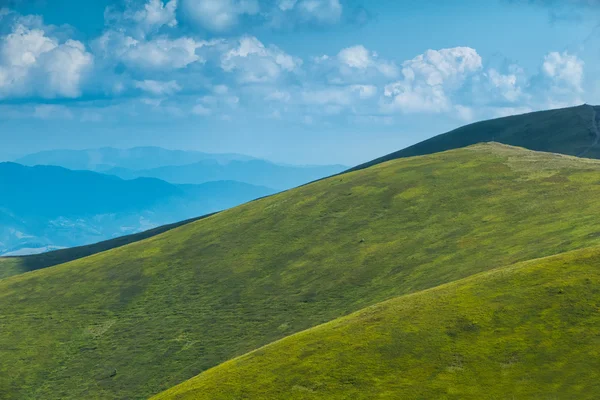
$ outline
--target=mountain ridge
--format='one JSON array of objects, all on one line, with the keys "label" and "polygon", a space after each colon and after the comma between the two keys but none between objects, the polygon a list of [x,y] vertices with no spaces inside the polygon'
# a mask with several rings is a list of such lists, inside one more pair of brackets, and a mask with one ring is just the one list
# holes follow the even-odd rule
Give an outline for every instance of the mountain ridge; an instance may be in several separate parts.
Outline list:
[{"label": "mountain ridge", "polygon": [[347,172],[363,169],[379,163],[401,158],[423,155],[464,147],[484,142],[496,142],[514,146],[526,148],[530,150],[547,152],[598,159],[600,155],[600,150],[597,146],[600,137],[598,133],[598,121],[600,117],[597,112],[600,107],[584,104],[579,106],[540,111],[475,122],[435,136],[408,147],[351,168]]}]

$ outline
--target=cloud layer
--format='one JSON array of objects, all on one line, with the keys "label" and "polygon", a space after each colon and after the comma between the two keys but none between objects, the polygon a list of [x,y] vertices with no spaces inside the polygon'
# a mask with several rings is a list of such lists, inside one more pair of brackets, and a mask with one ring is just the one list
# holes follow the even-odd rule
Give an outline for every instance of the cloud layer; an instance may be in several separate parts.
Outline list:
[{"label": "cloud layer", "polygon": [[[328,26],[342,23],[346,8],[341,0],[219,0],[141,0],[127,2],[123,8],[108,8],[105,13],[106,28],[99,36],[84,43],[74,39],[72,29],[45,25],[39,17],[18,15],[5,9],[0,12],[0,23],[8,28],[0,35],[0,99],[28,101],[37,105],[33,117],[46,118],[51,114],[68,118],[77,118],[76,113],[68,109],[43,107],[44,99],[107,99],[124,102],[177,116],[227,119],[246,110],[255,115],[310,124],[341,116],[353,123],[390,123],[395,116],[411,114],[443,114],[464,121],[549,107],[581,103],[585,93],[585,64],[575,53],[553,51],[541,56],[538,70],[527,72],[517,64],[507,63],[502,67],[492,67],[474,48],[461,46],[441,49],[428,49],[408,60],[383,57],[360,43],[340,49],[337,53],[301,58],[250,34],[238,32],[244,21],[271,29],[300,24]],[[101,117],[86,110],[85,119],[93,122]]]}]

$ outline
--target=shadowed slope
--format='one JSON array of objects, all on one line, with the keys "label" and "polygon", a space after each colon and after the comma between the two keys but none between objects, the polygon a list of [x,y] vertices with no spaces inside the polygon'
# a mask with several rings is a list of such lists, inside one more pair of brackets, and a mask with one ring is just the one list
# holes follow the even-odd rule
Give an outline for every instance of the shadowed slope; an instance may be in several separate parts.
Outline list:
[{"label": "shadowed slope", "polygon": [[391,300],[282,340],[216,367],[158,396],[152,400],[285,399],[474,399],[511,398],[526,399],[558,398],[597,399],[600,395],[600,249],[596,247],[506,267],[429,290]]},{"label": "shadowed slope", "polygon": [[439,135],[414,145],[350,169],[350,171],[363,169],[390,160],[434,153],[463,147],[483,142],[497,142],[510,145],[523,147],[532,150],[557,153],[590,158],[600,158],[600,147],[597,146],[599,137],[598,124],[599,115],[596,107],[585,104],[575,107],[536,112],[484,121],[464,126],[444,134]]},{"label": "shadowed slope", "polygon": [[312,184],[238,207],[139,242],[55,267],[0,280],[0,398],[13,399],[143,398],[165,390],[229,359],[289,335],[396,296],[419,291],[504,265],[600,243],[600,229],[597,223],[600,206],[600,161],[526,151],[501,145],[480,145],[422,157],[398,160]]}]

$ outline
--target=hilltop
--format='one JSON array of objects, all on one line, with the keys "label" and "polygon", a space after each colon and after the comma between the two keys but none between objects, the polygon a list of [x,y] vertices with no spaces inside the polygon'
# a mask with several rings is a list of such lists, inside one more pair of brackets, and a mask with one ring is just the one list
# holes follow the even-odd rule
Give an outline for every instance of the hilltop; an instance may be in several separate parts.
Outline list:
[{"label": "hilltop", "polygon": [[531,150],[556,153],[596,159],[600,158],[600,133],[599,129],[600,113],[600,107],[585,104],[580,106],[553,110],[541,111],[477,122],[431,138],[406,148],[355,167],[350,170],[357,170],[395,159],[430,154],[453,149],[460,148],[484,142],[496,142],[509,145],[523,147]]},{"label": "hilltop", "polygon": [[142,241],[57,266],[0,280],[1,348],[7,349],[0,360],[0,397],[9,399],[44,398],[142,398],[156,394],[233,358],[290,335],[398,296],[411,294],[514,263],[600,244],[596,215],[600,212],[599,161],[537,152],[496,144],[486,144],[419,157],[400,159],[344,175],[333,177],[231,209]]}]

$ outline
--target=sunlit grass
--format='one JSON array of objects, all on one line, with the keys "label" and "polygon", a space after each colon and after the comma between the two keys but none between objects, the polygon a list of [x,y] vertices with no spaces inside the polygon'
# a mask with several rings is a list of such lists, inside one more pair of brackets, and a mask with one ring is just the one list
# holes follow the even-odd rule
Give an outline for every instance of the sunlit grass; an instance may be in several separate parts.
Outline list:
[{"label": "sunlit grass", "polygon": [[600,185],[590,183],[600,179],[600,163],[493,145],[479,145],[470,148],[391,162],[350,174],[338,176],[248,204],[181,227],[158,236],[66,264],[0,280],[0,398],[21,399],[143,398],[163,391],[225,361],[292,334],[348,314],[390,298],[420,291],[512,263],[600,244]]}]

